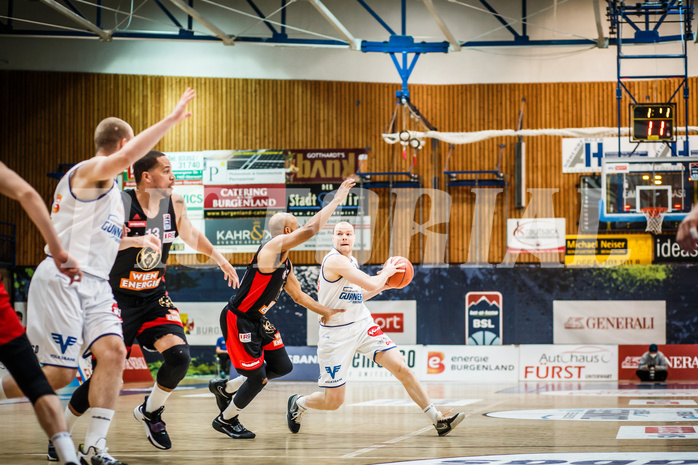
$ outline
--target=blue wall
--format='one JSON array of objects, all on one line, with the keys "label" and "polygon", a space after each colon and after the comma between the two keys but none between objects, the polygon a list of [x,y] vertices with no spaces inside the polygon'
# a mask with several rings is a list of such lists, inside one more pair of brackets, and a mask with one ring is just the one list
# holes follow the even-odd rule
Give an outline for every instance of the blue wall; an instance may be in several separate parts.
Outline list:
[{"label": "blue wall", "polygon": [[[511,268],[479,268],[454,266],[441,268],[415,267],[414,281],[403,290],[386,291],[376,300],[417,300],[417,343],[422,344],[465,344],[465,293],[473,291],[499,291],[503,297],[503,344],[548,344],[553,342],[553,300],[665,300],[667,311],[667,344],[698,344],[698,267],[687,265],[646,265],[603,268],[598,269],[544,268],[533,266],[518,266]],[[234,292],[227,288],[218,269],[173,268],[168,270],[167,279],[170,295],[174,301],[226,301]],[[267,315],[281,331],[286,346],[306,345],[306,311],[294,303],[284,292],[281,299]],[[305,291],[315,298],[317,267],[296,267],[295,271]],[[379,270],[379,266],[367,266],[363,270],[373,275]],[[245,270],[237,269],[241,277]]]},{"label": "blue wall", "polygon": [[[417,300],[417,343],[422,344],[465,344],[465,293],[473,291],[499,291],[503,297],[503,344],[553,344],[553,300],[665,300],[667,315],[667,344],[698,344],[698,267],[689,265],[638,265],[594,269],[546,268],[531,266],[473,268],[456,266],[437,268],[416,266],[414,281],[403,290],[386,291],[376,300]],[[167,283],[170,294],[175,304],[179,301],[227,301],[235,292],[226,286],[219,268],[170,267],[167,273]],[[306,342],[306,310],[296,305],[285,292],[267,316],[281,331],[285,344],[289,346],[303,346]],[[318,267],[295,267],[295,272],[305,291],[314,298]],[[29,267],[15,270],[15,300],[25,301],[27,286],[33,272]],[[366,266],[363,270],[374,275],[380,266]],[[237,268],[241,277],[245,269]]]}]

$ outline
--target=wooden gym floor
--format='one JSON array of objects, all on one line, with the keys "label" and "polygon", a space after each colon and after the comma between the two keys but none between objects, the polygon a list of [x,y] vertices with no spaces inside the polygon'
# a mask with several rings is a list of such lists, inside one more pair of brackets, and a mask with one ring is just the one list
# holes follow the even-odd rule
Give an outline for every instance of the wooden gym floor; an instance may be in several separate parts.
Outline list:
[{"label": "wooden gym floor", "polygon": [[[334,412],[313,411],[305,415],[300,433],[295,435],[286,428],[285,411],[287,399],[293,393],[309,393],[317,389],[316,383],[273,381],[240,416],[241,422],[258,436],[251,440],[233,440],[212,429],[211,422],[218,412],[213,396],[209,393],[204,379],[174,392],[168,402],[163,416],[174,445],[170,451],[156,450],[145,438],[142,427],[132,416],[132,409],[143,401],[145,385],[126,385],[119,400],[116,414],[108,438],[109,453],[131,465],[146,464],[172,465],[199,464],[205,465],[254,464],[277,465],[333,464],[364,465],[433,458],[511,454],[629,452],[698,452],[698,439],[616,439],[621,425],[698,426],[697,405],[684,405],[683,409],[694,413],[692,421],[646,423],[611,421],[560,421],[541,419],[512,419],[489,417],[485,413],[514,410],[561,409],[628,409],[632,399],[649,399],[645,396],[614,395],[614,390],[648,386],[618,383],[523,383],[508,385],[475,385],[452,383],[429,383],[425,385],[432,398],[447,400],[456,411],[465,411],[466,419],[446,437],[439,437],[416,405],[406,403],[409,399],[398,382],[349,382],[345,406]],[[0,464],[22,465],[44,463],[47,440],[39,427],[29,403],[0,404]],[[698,384],[670,384],[673,394],[667,398],[655,389],[648,393],[654,400],[698,400]],[[610,390],[603,395],[543,395],[544,390],[580,390]],[[77,445],[84,437],[87,420],[83,419],[72,432]]]}]

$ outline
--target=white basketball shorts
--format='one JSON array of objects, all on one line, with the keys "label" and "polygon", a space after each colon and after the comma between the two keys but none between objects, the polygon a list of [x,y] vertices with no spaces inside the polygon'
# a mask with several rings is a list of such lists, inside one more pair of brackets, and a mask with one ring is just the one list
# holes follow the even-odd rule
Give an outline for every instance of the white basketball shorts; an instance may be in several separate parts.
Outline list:
[{"label": "white basketball shorts", "polygon": [[27,309],[27,335],[36,353],[39,362],[43,364],[69,368],[78,368],[79,358],[89,356],[92,344],[98,339],[107,335],[116,335],[123,337],[120,312],[107,281],[84,273],[82,281],[69,285],[69,278],[59,272],[52,258],[47,258],[38,266],[29,286]]},{"label": "white basketball shorts", "polygon": [[336,327],[320,326],[318,348],[318,362],[320,369],[320,375],[318,383],[319,387],[331,388],[338,387],[346,383],[349,368],[356,352],[374,361],[376,353],[397,347],[388,336],[384,334],[377,324],[369,317],[350,324]]}]

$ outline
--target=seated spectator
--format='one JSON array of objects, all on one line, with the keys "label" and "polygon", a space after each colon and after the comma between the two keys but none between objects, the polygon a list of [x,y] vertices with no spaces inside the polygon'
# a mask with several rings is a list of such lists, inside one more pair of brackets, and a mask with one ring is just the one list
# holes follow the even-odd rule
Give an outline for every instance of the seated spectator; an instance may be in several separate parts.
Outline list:
[{"label": "seated spectator", "polygon": [[643,381],[662,381],[666,380],[668,373],[668,361],[662,352],[659,352],[656,344],[651,344],[649,347],[649,351],[643,354],[640,360],[637,372],[636,373],[639,379]]}]

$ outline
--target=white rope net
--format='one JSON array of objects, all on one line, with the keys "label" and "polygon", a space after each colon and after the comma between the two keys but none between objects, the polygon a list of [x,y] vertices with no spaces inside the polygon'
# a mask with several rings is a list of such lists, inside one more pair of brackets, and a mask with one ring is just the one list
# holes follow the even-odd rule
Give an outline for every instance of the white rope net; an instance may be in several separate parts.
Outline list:
[{"label": "white rope net", "polygon": [[[412,139],[422,140],[426,138],[436,139],[451,144],[465,144],[477,142],[495,137],[510,136],[542,136],[540,135],[586,138],[595,138],[612,135],[618,135],[618,128],[598,127],[591,128],[534,129],[514,130],[507,129],[501,130],[488,130],[472,132],[450,132],[428,131],[424,132],[414,131],[407,131]],[[387,143],[392,144],[401,142],[399,133],[385,133],[381,135]],[[688,126],[688,133],[698,133],[698,126]],[[678,133],[686,133],[686,127],[677,127],[673,129]],[[623,136],[629,134],[629,128],[620,128],[620,134]]]}]

